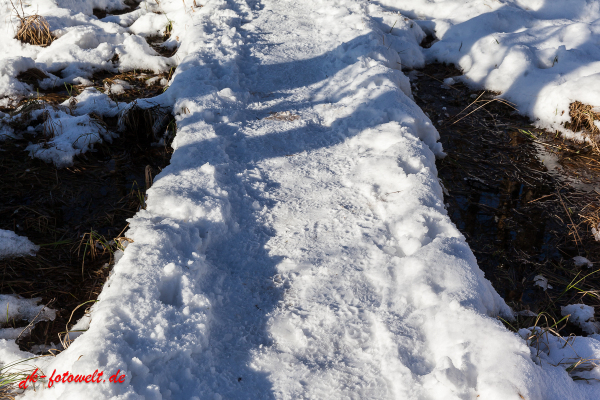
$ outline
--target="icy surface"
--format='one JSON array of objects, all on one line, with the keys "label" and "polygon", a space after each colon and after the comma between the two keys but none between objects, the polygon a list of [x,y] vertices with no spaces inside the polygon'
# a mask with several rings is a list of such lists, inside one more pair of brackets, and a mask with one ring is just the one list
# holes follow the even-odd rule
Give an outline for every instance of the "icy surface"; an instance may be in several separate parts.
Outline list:
[{"label": "icy surface", "polygon": [[40,247],[34,244],[26,237],[18,235],[14,232],[2,229],[0,229],[0,259],[4,258],[30,255],[34,255],[39,248]]},{"label": "icy surface", "polygon": [[563,124],[569,121],[569,104],[574,101],[600,107],[600,49],[597,44],[600,39],[600,3],[594,0],[377,0],[380,4],[414,18],[418,18],[421,26],[440,40],[424,51],[426,60],[453,63],[464,72],[464,82],[472,86],[481,87],[502,93],[502,97],[515,103],[520,112],[532,118],[540,127],[562,131],[572,137],[572,132],[565,130]]},{"label": "icy surface", "polygon": [[[444,156],[436,129],[413,101],[409,81],[400,68],[422,66],[425,59],[418,45],[431,25],[416,22],[364,0],[208,0],[201,9],[179,0],[162,0],[160,4],[144,2],[140,10],[100,21],[90,15],[94,1],[73,2],[73,8],[56,8],[56,2],[39,3],[61,38],[44,50],[9,42],[24,58],[6,68],[15,71],[41,64],[49,73],[69,66],[65,76],[84,79],[119,53],[119,69],[146,62],[148,67],[167,68],[173,60],[153,55],[141,39],[156,34],[161,21],[148,13],[162,10],[174,24],[170,42],[179,42],[177,68],[166,92],[152,101],[171,108],[178,122],[171,164],[158,175],[148,194],[147,207],[131,219],[127,236],[134,239],[120,257],[90,314],[71,329],[85,331],[59,356],[38,359],[43,371],[126,373],[125,384],[61,385],[25,392],[24,399],[346,399],[437,399],[546,400],[597,399],[599,384],[574,381],[567,365],[555,359],[600,358],[600,342],[593,337],[572,339],[572,348],[550,335],[541,355],[535,329],[512,334],[496,318],[511,319],[512,312],[484,276],[465,240],[447,216],[434,158]],[[82,92],[70,118],[84,117],[90,112],[115,116],[124,108],[93,88]],[[0,341],[0,359],[9,361],[24,356],[10,341]],[[10,75],[6,87],[21,91]],[[54,47],[65,60],[52,60]],[[597,368],[580,376],[597,377]]]}]

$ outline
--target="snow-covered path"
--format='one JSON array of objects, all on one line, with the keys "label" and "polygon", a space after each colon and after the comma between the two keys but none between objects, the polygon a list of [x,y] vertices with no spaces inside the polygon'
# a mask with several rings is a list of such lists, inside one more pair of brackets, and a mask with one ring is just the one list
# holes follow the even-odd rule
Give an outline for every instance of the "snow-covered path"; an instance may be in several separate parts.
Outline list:
[{"label": "snow-covered path", "polygon": [[96,368],[111,374],[119,369],[127,374],[125,384],[56,384],[53,388],[27,392],[25,398],[98,399],[342,399],[535,399],[594,398],[595,386],[575,384],[563,369],[536,366],[524,341],[504,328],[494,317],[511,312],[478,268],[472,252],[446,214],[435,167],[435,155],[442,155],[435,128],[411,99],[409,80],[399,71],[399,64],[419,60],[398,58],[397,46],[404,46],[409,56],[424,36],[419,26],[364,1],[272,0],[211,0],[190,19],[180,52],[185,55],[163,100],[172,103],[179,123],[171,165],[161,173],[148,193],[147,207],[132,220],[128,236],[133,238],[93,309],[89,330],[56,358],[42,360],[44,371],[93,372]]}]

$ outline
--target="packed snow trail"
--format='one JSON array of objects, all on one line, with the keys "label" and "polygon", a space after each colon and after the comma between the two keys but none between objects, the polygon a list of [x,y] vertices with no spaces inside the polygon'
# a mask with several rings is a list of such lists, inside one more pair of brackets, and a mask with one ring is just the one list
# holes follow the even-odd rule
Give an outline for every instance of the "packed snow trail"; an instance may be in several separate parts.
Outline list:
[{"label": "packed snow trail", "polygon": [[[158,176],[148,194],[147,208],[133,217],[127,236],[134,239],[116,266],[89,318],[79,322],[75,329],[89,329],[56,357],[35,360],[47,372],[90,373],[99,368],[108,376],[119,370],[127,376],[124,384],[57,384],[26,392],[23,398],[72,399],[309,399],[597,399],[597,385],[575,383],[563,368],[535,364],[524,340],[504,328],[494,317],[512,313],[482,274],[464,239],[446,215],[434,159],[442,154],[435,128],[411,99],[409,80],[398,70],[401,63],[419,63],[418,44],[424,35],[419,26],[364,1],[274,0],[210,0],[188,20],[181,47],[182,58],[171,85],[159,100],[174,107],[178,125],[171,165]],[[578,349],[592,355],[600,353],[600,341],[578,337]],[[1,341],[1,360],[19,357],[13,342]],[[395,48],[404,46],[404,60]]]}]

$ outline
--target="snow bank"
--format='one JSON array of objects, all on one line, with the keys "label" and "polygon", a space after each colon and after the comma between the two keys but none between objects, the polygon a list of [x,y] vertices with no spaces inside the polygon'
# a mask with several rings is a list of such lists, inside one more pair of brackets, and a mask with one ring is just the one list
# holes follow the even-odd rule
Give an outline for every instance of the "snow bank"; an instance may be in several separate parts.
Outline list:
[{"label": "snow bank", "polygon": [[0,259],[4,258],[30,255],[34,255],[39,248],[40,247],[34,244],[26,237],[17,235],[16,233],[11,231],[0,229]]},{"label": "snow bank", "polygon": [[564,128],[564,123],[569,121],[569,104],[575,101],[600,107],[600,50],[597,45],[600,38],[600,4],[594,0],[421,0],[378,0],[379,3],[413,18],[418,18],[421,26],[440,40],[424,51],[427,60],[453,63],[464,72],[463,82],[471,86],[501,92],[501,97],[514,102],[521,113],[533,119],[539,127],[563,132],[570,136],[582,139]]}]

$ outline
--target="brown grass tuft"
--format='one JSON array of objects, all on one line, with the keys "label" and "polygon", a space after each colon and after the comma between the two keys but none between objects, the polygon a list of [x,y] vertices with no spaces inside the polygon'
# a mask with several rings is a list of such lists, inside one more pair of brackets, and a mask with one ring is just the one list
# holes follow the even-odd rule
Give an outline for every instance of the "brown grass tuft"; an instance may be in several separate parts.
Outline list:
[{"label": "brown grass tuft", "polygon": [[22,1],[19,2],[21,10],[19,13],[19,10],[11,0],[12,7],[21,23],[17,31],[15,38],[21,42],[44,47],[49,46],[56,37],[51,33],[49,24],[43,16],[37,14],[28,16],[26,16],[23,7]]},{"label": "brown grass tuft", "polygon": [[593,148],[596,153],[600,153],[600,129],[595,125],[594,121],[600,121],[600,113],[596,112],[594,107],[590,105],[586,105],[577,101],[571,103],[569,109],[569,114],[572,121],[565,126],[575,132],[582,131],[590,141]]},{"label": "brown grass tuft", "polygon": [[581,210],[580,215],[581,219],[587,226],[591,234],[595,238],[600,238],[600,204],[596,201],[595,201],[588,204]]}]

